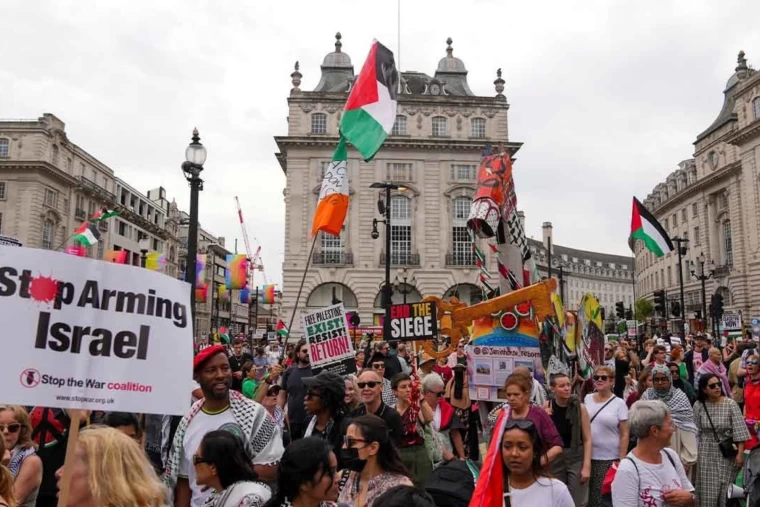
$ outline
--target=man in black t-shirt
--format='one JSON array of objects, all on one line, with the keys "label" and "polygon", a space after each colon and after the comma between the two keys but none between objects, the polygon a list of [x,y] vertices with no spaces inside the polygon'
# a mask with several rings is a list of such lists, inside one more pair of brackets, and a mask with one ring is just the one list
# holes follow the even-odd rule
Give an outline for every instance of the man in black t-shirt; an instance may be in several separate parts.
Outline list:
[{"label": "man in black t-shirt", "polygon": [[383,378],[377,371],[371,370],[364,370],[356,381],[360,392],[361,400],[363,403],[360,407],[350,414],[344,424],[343,435],[350,423],[350,419],[368,414],[373,414],[383,419],[388,427],[391,440],[397,448],[400,448],[401,440],[403,432],[403,424],[402,419],[398,412],[392,407],[387,406],[382,400]]},{"label": "man in black t-shirt", "polygon": [[306,389],[302,379],[313,376],[310,365],[308,344],[303,339],[298,342],[296,349],[296,362],[283,374],[278,403],[284,409],[287,402],[287,414],[292,441],[301,438],[305,430],[306,412],[304,404]]},{"label": "man in black t-shirt", "polygon": [[242,371],[242,365],[247,361],[253,361],[253,357],[249,353],[243,352],[243,340],[240,338],[236,338],[233,343],[233,354],[229,358],[229,363],[233,376],[231,388],[240,392],[242,388],[242,380],[243,376]]}]

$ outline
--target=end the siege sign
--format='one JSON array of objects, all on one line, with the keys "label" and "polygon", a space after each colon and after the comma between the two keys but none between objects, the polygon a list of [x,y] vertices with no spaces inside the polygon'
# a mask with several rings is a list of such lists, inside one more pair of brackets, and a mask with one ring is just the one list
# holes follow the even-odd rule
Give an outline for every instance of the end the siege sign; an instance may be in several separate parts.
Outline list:
[{"label": "end the siege sign", "polygon": [[438,334],[437,309],[433,302],[416,303],[395,305],[390,306],[390,340],[402,340],[406,341],[434,339]]}]

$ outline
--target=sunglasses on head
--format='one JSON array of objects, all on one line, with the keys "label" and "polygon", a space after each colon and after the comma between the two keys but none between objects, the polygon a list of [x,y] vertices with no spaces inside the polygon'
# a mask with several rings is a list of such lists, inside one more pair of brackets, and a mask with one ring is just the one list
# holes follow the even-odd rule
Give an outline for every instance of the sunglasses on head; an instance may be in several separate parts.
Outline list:
[{"label": "sunglasses on head", "polygon": [[607,381],[609,378],[609,376],[607,375],[594,375],[593,378],[594,381]]},{"label": "sunglasses on head", "polygon": [[375,388],[377,386],[382,384],[382,382],[374,381],[368,381],[366,382],[357,382],[357,384],[360,389],[365,389],[363,388],[368,387],[371,389]]},{"label": "sunglasses on head", "polygon": [[507,421],[505,425],[505,430],[516,428],[523,430],[530,430],[535,428],[534,423],[530,420],[524,419],[526,420],[516,420],[512,419]]},{"label": "sunglasses on head", "polygon": [[9,433],[15,433],[19,431],[22,424],[18,423],[12,423],[7,425],[1,424],[0,425],[0,432],[2,432],[6,430],[6,428]]}]

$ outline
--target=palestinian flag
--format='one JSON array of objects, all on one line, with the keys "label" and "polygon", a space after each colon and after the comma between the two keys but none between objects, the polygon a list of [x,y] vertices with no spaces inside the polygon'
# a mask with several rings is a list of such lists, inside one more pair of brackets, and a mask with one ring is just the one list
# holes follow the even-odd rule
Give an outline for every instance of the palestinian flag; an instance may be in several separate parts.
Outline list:
[{"label": "palestinian flag", "polygon": [[393,53],[379,42],[374,41],[367,58],[347,100],[341,120],[340,129],[341,135],[353,145],[367,161],[372,159],[392,129],[395,121],[397,106],[397,90],[399,78],[395,65]]},{"label": "palestinian flag", "polygon": [[278,322],[276,328],[276,332],[277,336],[280,336],[287,337],[289,333],[285,326],[284,322],[282,320],[278,320]]},{"label": "palestinian flag", "polygon": [[97,226],[88,222],[84,222],[81,227],[76,230],[73,235],[73,239],[86,246],[90,246],[97,243],[101,235],[97,228]]},{"label": "palestinian flag", "polygon": [[638,199],[634,197],[633,202],[631,225],[631,233],[629,239],[629,246],[632,251],[635,240],[642,240],[647,248],[659,258],[674,250],[673,244],[666,231],[648,210],[644,206]]},{"label": "palestinian flag", "polygon": [[109,210],[104,208],[93,214],[89,219],[89,221],[94,222],[98,222],[119,215],[119,212],[115,210]]},{"label": "palestinian flag", "polygon": [[349,184],[347,174],[347,150],[345,138],[341,138],[333,156],[333,160],[325,171],[318,202],[313,221],[312,236],[321,231],[338,237],[342,229],[349,205]]}]

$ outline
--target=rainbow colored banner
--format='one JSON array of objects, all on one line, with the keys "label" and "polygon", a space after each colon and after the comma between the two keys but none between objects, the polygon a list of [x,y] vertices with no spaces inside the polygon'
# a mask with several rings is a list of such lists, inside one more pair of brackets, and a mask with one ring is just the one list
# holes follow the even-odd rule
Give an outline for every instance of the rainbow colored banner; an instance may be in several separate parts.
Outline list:
[{"label": "rainbow colored banner", "polygon": [[86,256],[87,250],[85,247],[73,246],[67,246],[64,253],[77,256],[84,257]]},{"label": "rainbow colored banner", "polygon": [[206,264],[207,256],[205,255],[198,254],[196,260],[196,288],[201,288],[206,285]]},{"label": "rainbow colored banner", "polygon": [[226,256],[227,268],[225,274],[225,282],[227,289],[236,290],[241,289],[247,285],[248,262],[246,255],[242,254],[232,254]]},{"label": "rainbow colored banner", "polygon": [[262,304],[275,304],[275,284],[268,285],[262,286],[259,292],[259,302]]},{"label": "rainbow colored banner", "polygon": [[244,288],[240,290],[240,300],[241,304],[245,304],[246,305],[250,304],[251,300],[250,288],[244,287]]},{"label": "rainbow colored banner", "polygon": [[204,303],[207,301],[208,293],[208,288],[209,288],[208,284],[204,284],[201,288],[195,288],[195,303]]},{"label": "rainbow colored banner", "polygon": [[166,263],[166,256],[158,252],[148,252],[146,260],[146,268],[151,270],[158,271],[163,271]]},{"label": "rainbow colored banner", "polygon": [[227,288],[223,285],[219,285],[218,288],[218,296],[219,302],[223,303],[227,303],[230,302],[230,293]]},{"label": "rainbow colored banner", "polygon": [[108,262],[112,262],[120,264],[126,264],[127,258],[127,252],[122,250],[120,251],[112,250],[108,250],[105,254],[104,260]]}]

